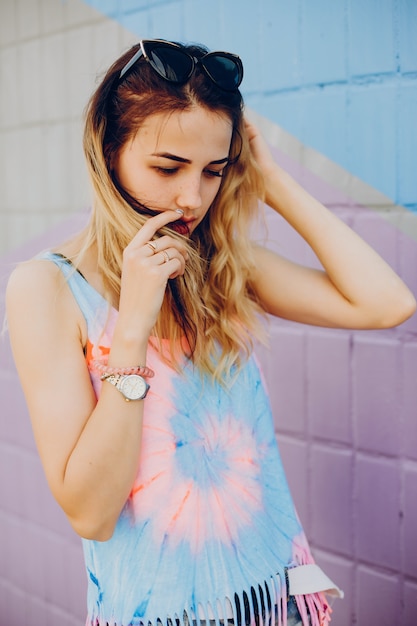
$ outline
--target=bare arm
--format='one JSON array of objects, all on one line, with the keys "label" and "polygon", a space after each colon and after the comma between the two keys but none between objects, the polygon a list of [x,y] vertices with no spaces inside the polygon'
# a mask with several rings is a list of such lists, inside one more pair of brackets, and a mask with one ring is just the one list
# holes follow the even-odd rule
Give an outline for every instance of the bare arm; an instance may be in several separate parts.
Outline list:
[{"label": "bare arm", "polygon": [[248,123],[248,131],[253,153],[264,173],[266,189],[266,202],[286,219],[314,250],[323,267],[323,272],[295,264],[270,251],[255,247],[256,264],[253,280],[258,296],[266,310],[272,314],[296,321],[321,326],[353,328],[384,328],[400,324],[414,313],[416,305],[414,296],[402,281],[377,253],[346,225],[310,195],[275,163],[264,141],[255,127]]},{"label": "bare arm", "polygon": [[[35,437],[50,488],[76,531],[85,537],[104,541],[110,537],[133,484],[139,461],[142,426],[143,401],[126,402],[120,392],[111,385],[105,383],[97,403],[92,388],[83,353],[86,337],[85,322],[60,271],[48,261],[33,261],[19,267],[10,278],[7,293],[7,310],[13,353],[28,405]],[[184,272],[185,250],[173,237],[169,243],[171,261],[159,265],[145,244],[159,227],[179,217],[172,212],[165,212],[150,220],[139,232],[125,251],[119,312],[108,365],[125,366],[146,362],[147,341],[161,306],[168,278]],[[140,295],[137,288],[139,274],[141,278]]]}]

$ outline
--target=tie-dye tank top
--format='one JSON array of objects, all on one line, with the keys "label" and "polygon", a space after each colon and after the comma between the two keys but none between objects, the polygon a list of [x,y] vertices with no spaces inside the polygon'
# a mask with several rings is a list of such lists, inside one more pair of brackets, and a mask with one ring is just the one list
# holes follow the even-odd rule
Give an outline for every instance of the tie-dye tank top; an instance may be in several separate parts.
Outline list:
[{"label": "tie-dye tank top", "polygon": [[[277,446],[265,383],[255,356],[251,357],[240,370],[229,389],[204,377],[185,359],[181,375],[170,368],[150,342],[146,363],[156,372],[144,405],[142,448],[138,472],[129,497],[121,513],[112,537],[106,542],[82,539],[88,580],[88,626],[183,626],[208,624],[219,626],[232,619],[236,626],[255,625],[287,626],[287,597],[294,596],[304,625],[325,626],[331,617],[324,590],[338,596],[342,594],[314,562],[291,497]],[[96,396],[100,395],[101,381],[91,362],[109,353],[117,313],[65,258],[53,253],[45,253],[41,257],[55,262],[62,270],[87,323],[88,336],[86,359]]]}]

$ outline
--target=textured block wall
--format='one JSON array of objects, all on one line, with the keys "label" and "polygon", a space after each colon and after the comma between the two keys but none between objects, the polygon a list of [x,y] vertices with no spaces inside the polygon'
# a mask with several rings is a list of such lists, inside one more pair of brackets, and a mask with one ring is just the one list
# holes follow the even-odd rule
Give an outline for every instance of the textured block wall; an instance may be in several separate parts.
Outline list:
[{"label": "textured block wall", "polygon": [[80,0],[3,0],[0,4],[0,67],[1,87],[0,110],[0,187],[2,191],[0,202],[0,251],[11,250],[74,213],[87,207],[90,199],[82,152],[82,113],[96,81],[96,76],[105,69],[119,52],[129,46],[137,38],[116,23],[108,20]]},{"label": "textured block wall", "polygon": [[[65,237],[80,226],[89,197],[81,154],[81,113],[97,76],[119,52],[141,36],[195,40],[240,53],[245,65],[244,96],[254,112],[264,116],[264,128],[278,160],[317,196],[376,247],[417,292],[417,182],[414,153],[417,142],[417,4],[411,0],[317,0],[256,0],[160,0],[2,0],[0,7],[0,201],[0,296],[12,264]],[[346,599],[335,604],[334,625],[415,626],[417,611],[417,316],[399,328],[381,332],[344,332],[271,321],[271,347],[260,352],[270,388],[280,446],[297,506],[319,561],[345,591]],[[85,614],[85,582],[80,545],[46,487],[6,338],[0,345],[0,626],[20,626],[25,623],[67,626],[82,625]],[[276,214],[267,213],[271,244],[298,261],[317,263],[303,243]]]}]

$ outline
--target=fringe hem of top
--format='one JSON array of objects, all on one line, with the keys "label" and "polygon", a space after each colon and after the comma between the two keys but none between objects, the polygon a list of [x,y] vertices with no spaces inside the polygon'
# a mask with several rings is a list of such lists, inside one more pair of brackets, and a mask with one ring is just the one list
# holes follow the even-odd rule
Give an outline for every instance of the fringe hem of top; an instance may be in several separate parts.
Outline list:
[{"label": "fringe hem of top", "polygon": [[126,624],[115,619],[93,616],[87,619],[86,626],[284,626],[290,626],[291,621],[288,612],[288,604],[290,597],[294,597],[303,626],[328,626],[332,611],[325,594],[343,598],[343,594],[316,564],[306,564],[287,568],[283,576],[276,574],[255,587],[251,586],[249,592],[235,593],[233,597],[226,597],[222,600],[218,599],[215,603],[199,604],[193,607],[186,607],[181,614],[152,616],[148,615],[138,616]]}]

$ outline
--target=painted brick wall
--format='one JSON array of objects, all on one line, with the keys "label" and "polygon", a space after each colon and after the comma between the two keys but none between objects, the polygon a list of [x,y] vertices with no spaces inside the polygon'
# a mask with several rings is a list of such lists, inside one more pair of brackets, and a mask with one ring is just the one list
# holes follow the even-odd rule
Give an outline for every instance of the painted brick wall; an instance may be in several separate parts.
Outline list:
[{"label": "painted brick wall", "polygon": [[[411,0],[317,0],[257,0],[160,0],[2,0],[0,7],[0,249],[3,253],[0,269],[0,295],[13,262],[27,257],[78,228],[89,199],[80,149],[81,112],[98,73],[122,49],[141,36],[200,40],[212,47],[239,51],[246,67],[245,94],[249,106],[391,198],[411,210],[417,205],[417,178],[415,174],[417,75],[417,5]],[[296,502],[318,560],[346,592],[346,600],[335,603],[334,625],[415,626],[417,611],[417,316],[399,328],[381,332],[349,332],[317,329],[271,320],[271,348],[260,353],[270,387],[280,447]],[[0,626],[20,626],[25,623],[67,626],[82,625],[85,614],[85,582],[80,545],[48,491],[36,453],[28,418],[6,339],[0,347]],[[397,229],[379,212],[357,205],[340,185],[340,177],[331,184],[324,176],[328,163],[315,154],[318,176],[309,171],[302,145],[295,161],[288,158],[275,143],[277,158],[300,180],[380,251],[417,292],[417,247],[412,213],[400,217],[410,228]],[[275,214],[267,213],[271,242],[295,260],[316,263],[303,242]],[[367,192],[370,207],[378,196]]]},{"label": "painted brick wall", "polygon": [[115,22],[110,21],[80,0],[3,0],[0,4],[0,75],[1,79],[0,124],[0,252],[9,251],[87,206],[90,199],[82,152],[82,113],[95,84],[96,76],[105,69],[119,52],[132,44],[136,37]]},{"label": "painted brick wall", "polygon": [[[354,332],[311,328],[276,320],[271,323],[272,345],[262,356],[271,393],[281,451],[298,508],[314,548],[317,559],[345,590],[346,599],[335,604],[334,623],[340,626],[371,623],[413,626],[415,622],[413,592],[417,593],[417,502],[416,497],[417,459],[416,394],[417,336],[414,318],[399,328],[384,331]],[[334,209],[379,250],[392,265],[402,272],[403,257],[416,254],[415,243],[370,212],[362,209],[358,214],[341,207]],[[283,250],[301,261],[307,257],[302,243],[287,235],[288,227],[271,215],[270,231]]]}]

